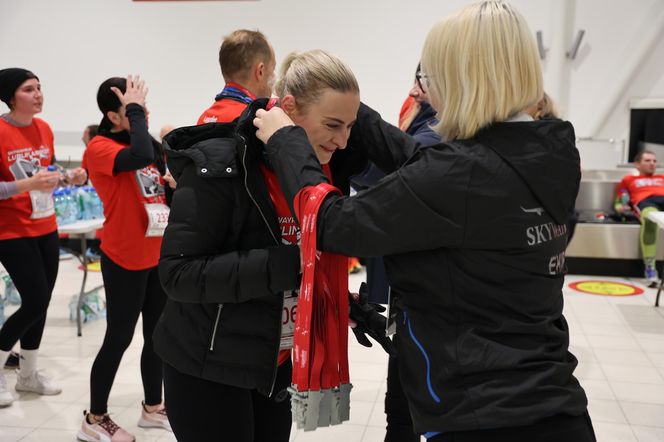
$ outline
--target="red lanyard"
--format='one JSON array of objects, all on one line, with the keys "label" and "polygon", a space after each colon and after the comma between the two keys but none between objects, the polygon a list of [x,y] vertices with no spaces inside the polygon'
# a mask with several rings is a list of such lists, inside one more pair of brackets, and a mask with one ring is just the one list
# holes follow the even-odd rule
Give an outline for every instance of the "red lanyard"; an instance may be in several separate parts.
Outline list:
[{"label": "red lanyard", "polygon": [[349,382],[348,355],[348,271],[347,257],[324,252],[317,259],[316,240],[316,221],[319,208],[326,196],[332,192],[340,193],[337,188],[325,183],[301,190],[295,198],[295,211],[301,225],[301,247],[303,259],[303,271],[299,297],[294,337],[294,346],[293,383],[298,392],[313,391],[338,387]]}]

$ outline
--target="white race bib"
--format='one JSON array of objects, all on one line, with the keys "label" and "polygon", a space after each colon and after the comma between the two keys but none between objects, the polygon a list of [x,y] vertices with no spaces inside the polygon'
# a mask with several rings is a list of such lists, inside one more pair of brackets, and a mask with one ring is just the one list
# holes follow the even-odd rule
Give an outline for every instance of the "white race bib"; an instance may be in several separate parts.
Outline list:
[{"label": "white race bib", "polygon": [[284,303],[282,317],[282,331],[280,345],[280,350],[287,350],[293,348],[293,343],[297,305],[298,297],[294,296],[292,292],[290,292],[284,295]]},{"label": "white race bib", "polygon": [[148,226],[146,232],[146,237],[159,237],[163,236],[164,231],[168,223],[168,219],[170,211],[169,207],[161,203],[146,203],[145,206],[148,218]]},{"label": "white race bib", "polygon": [[38,219],[45,218],[54,214],[55,213],[54,206],[54,200],[51,192],[39,191],[29,191],[32,207],[31,219]]}]

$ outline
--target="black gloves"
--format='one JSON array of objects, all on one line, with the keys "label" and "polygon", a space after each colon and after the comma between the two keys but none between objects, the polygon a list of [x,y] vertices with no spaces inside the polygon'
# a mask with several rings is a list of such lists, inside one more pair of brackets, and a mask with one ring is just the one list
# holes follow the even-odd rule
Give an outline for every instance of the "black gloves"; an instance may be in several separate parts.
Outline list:
[{"label": "black gloves", "polygon": [[359,292],[359,299],[355,299],[352,295],[349,294],[349,317],[357,323],[357,327],[351,328],[358,342],[365,347],[372,347],[372,344],[366,335],[370,336],[381,345],[386,352],[392,356],[396,356],[396,351],[392,342],[386,335],[386,324],[387,318],[378,312],[385,312],[385,308],[378,304],[372,304],[368,303],[368,293],[366,283],[362,283]]}]

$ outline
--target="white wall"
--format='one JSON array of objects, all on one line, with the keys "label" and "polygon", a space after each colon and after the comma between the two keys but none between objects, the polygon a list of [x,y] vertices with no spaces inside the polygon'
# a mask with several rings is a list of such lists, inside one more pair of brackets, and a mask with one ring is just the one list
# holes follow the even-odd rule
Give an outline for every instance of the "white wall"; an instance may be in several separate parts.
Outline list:
[{"label": "white wall", "polygon": [[[155,132],[164,124],[186,125],[192,123],[223,85],[217,62],[217,52],[222,36],[237,28],[245,27],[262,30],[273,43],[279,62],[290,50],[305,50],[320,47],[337,53],[351,65],[360,82],[363,100],[378,109],[388,121],[394,121],[412,81],[413,75],[427,31],[440,17],[469,3],[463,0],[334,0],[270,0],[223,2],[175,2],[145,3],[120,0],[0,0],[0,67],[19,66],[33,70],[41,78],[46,100],[43,116],[54,128],[60,158],[80,156],[81,148],[78,139],[84,126],[101,118],[94,99],[97,87],[106,77],[137,72],[143,75],[150,89],[151,128]],[[580,135],[626,136],[626,104],[631,88],[614,100],[603,99],[615,86],[611,76],[639,46],[645,27],[656,25],[661,31],[664,0],[514,0],[513,2],[527,18],[533,31],[543,30],[546,44],[551,49],[543,63],[545,82],[561,93],[567,116],[573,121]],[[635,79],[639,96],[664,96],[664,57],[650,60],[646,55],[644,64],[650,74],[643,73]],[[585,28],[587,32],[579,59],[571,63],[564,59],[565,46],[577,28]],[[657,48],[661,52],[663,43],[652,40],[646,54]],[[618,107],[625,112],[604,112]],[[600,116],[613,124],[598,122]],[[565,3],[570,11],[560,12]],[[588,132],[599,126],[596,134]]]}]

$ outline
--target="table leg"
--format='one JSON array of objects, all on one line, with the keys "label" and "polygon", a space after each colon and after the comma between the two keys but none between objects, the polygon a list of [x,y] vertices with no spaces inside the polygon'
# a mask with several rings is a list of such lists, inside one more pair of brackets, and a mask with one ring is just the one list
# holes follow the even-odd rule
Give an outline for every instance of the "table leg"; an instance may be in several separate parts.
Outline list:
[{"label": "table leg", "polygon": [[86,236],[84,233],[81,237],[82,255],[81,261],[83,266],[83,271],[84,273],[81,288],[78,299],[76,316],[77,320],[77,334],[79,337],[82,336],[82,327],[81,308],[83,304],[84,299],[86,295],[85,291],[85,287],[88,273],[88,260],[86,250],[87,252],[87,241]]}]

